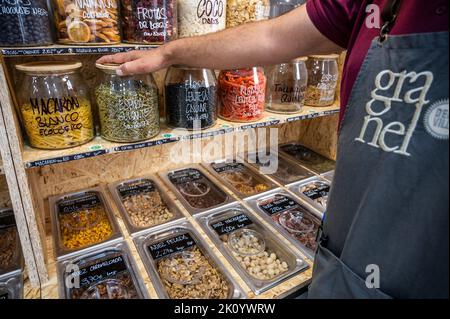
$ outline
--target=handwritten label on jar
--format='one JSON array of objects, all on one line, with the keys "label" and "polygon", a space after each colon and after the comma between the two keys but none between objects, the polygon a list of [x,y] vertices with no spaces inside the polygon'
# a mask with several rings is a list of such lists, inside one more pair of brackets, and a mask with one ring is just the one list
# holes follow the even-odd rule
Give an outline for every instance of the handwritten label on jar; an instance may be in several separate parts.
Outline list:
[{"label": "handwritten label on jar", "polygon": [[269,199],[263,200],[258,203],[259,208],[269,215],[273,215],[279,213],[298,207],[299,207],[298,203],[290,197],[282,195],[275,195]]},{"label": "handwritten label on jar", "polygon": [[203,82],[193,82],[185,81],[185,100],[186,104],[185,113],[186,119],[189,121],[200,120],[204,120],[208,118],[208,103],[210,96],[207,88],[205,87]]},{"label": "handwritten label on jar", "polygon": [[25,15],[23,16],[32,15],[41,16],[45,17],[49,15],[45,8],[33,7],[32,4],[32,0],[0,0],[0,14],[3,15]]},{"label": "handwritten label on jar", "polygon": [[96,284],[107,279],[116,277],[120,272],[128,271],[124,258],[122,255],[100,261],[90,266],[82,268],[78,271],[73,273],[72,276],[79,276],[80,280],[80,285],[83,287],[88,287]]},{"label": "handwritten label on jar", "polygon": [[134,196],[136,195],[149,193],[155,191],[155,187],[154,183],[150,180],[141,180],[143,181],[126,183],[118,187],[118,191],[121,197],[124,198],[130,196]]},{"label": "handwritten label on jar", "polygon": [[316,86],[319,91],[320,89],[320,96],[319,100],[322,102],[329,102],[334,101],[335,95],[335,91],[337,84],[338,79],[338,75],[324,74],[323,74],[321,79],[317,86]]},{"label": "handwritten label on jar", "polygon": [[235,172],[239,171],[240,172],[246,170],[246,167],[241,163],[220,163],[218,164],[212,164],[213,169],[218,173],[220,174],[221,173],[230,171]]},{"label": "handwritten label on jar", "polygon": [[116,0],[75,0],[74,2],[76,6],[79,10],[83,10],[82,18],[87,19],[106,19],[111,18],[110,11],[109,13],[108,9],[116,9],[117,5]]},{"label": "handwritten label on jar", "polygon": [[254,224],[253,223],[249,217],[245,214],[240,214],[223,220],[215,223],[211,225],[211,226],[218,235],[221,236],[225,234],[231,233],[239,229],[244,228],[252,224]]},{"label": "handwritten label on jar", "polygon": [[194,181],[201,179],[203,176],[201,172],[195,169],[187,169],[183,170],[177,171],[176,172],[169,174],[169,178],[172,183],[176,185]]},{"label": "handwritten label on jar", "polygon": [[96,207],[102,204],[100,197],[96,194],[86,194],[86,195],[78,198],[72,199],[64,200],[58,204],[58,210],[60,214],[67,214],[91,208]]},{"label": "handwritten label on jar", "polygon": [[221,23],[220,19],[224,13],[224,4],[222,0],[199,0],[197,7],[197,16],[203,25],[204,24],[216,25]]},{"label": "handwritten label on jar", "polygon": [[316,182],[303,186],[304,187],[310,188],[306,191],[303,191],[303,194],[309,198],[313,200],[324,197],[328,196],[328,194],[330,190],[330,186],[324,183]]},{"label": "handwritten label on jar", "polygon": [[150,253],[154,260],[158,260],[162,258],[178,252],[180,252],[192,247],[196,246],[196,243],[189,233],[184,234],[175,236],[148,246]]},{"label": "handwritten label on jar", "polygon": [[272,90],[274,92],[279,96],[279,99],[280,103],[298,103],[303,101],[304,99],[304,89],[298,86],[291,86],[284,83],[275,83]]}]

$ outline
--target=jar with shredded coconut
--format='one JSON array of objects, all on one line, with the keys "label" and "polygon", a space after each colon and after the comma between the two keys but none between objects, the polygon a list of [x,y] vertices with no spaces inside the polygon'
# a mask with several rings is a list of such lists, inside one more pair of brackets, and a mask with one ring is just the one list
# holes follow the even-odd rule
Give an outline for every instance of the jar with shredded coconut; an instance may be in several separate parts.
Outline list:
[{"label": "jar with shredded coconut", "polygon": [[178,7],[178,34],[179,38],[197,36],[207,34],[225,29],[226,21],[226,0],[177,0]]},{"label": "jar with shredded coconut", "polygon": [[270,8],[270,0],[227,0],[226,21],[226,28],[237,26],[249,22],[264,20],[269,18]]}]

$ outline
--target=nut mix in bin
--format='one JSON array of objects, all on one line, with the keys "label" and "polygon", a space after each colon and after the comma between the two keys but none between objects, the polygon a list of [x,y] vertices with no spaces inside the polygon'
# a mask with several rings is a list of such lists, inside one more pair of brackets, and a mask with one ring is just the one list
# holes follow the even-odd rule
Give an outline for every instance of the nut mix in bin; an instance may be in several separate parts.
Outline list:
[{"label": "nut mix in bin", "polygon": [[120,200],[131,224],[135,227],[141,228],[145,228],[161,224],[169,221],[173,219],[174,215],[166,204],[161,196],[160,191],[153,181],[149,179],[144,178],[123,183],[117,186],[116,190],[119,194]]},{"label": "nut mix in bin", "polygon": [[330,187],[329,183],[325,181],[316,180],[308,183],[304,184],[298,186],[298,192],[304,195],[322,209],[326,209],[329,191],[330,191]]},{"label": "nut mix in bin", "polygon": [[112,44],[119,43],[121,39],[118,23],[118,0],[94,0],[90,1],[82,0],[53,0],[55,12],[55,21],[58,37],[58,42],[64,44]]},{"label": "nut mix in bin", "polygon": [[5,273],[19,269],[21,266],[21,248],[20,244],[13,211],[10,209],[0,209],[0,275]]},{"label": "nut mix in bin", "polygon": [[257,204],[260,210],[267,214],[275,222],[288,232],[292,236],[298,240],[302,245],[311,250],[315,251],[317,247],[316,237],[320,222],[304,208],[292,198],[283,194],[274,194],[269,197],[258,200]]},{"label": "nut mix in bin", "polygon": [[66,197],[60,200],[56,204],[57,224],[59,228],[60,238],[60,244],[64,250],[77,250],[103,242],[109,239],[113,234],[114,230],[108,215],[107,209],[101,197],[100,193],[94,191],[91,191]]},{"label": "nut mix in bin", "polygon": [[[79,288],[74,287],[70,288],[65,287],[65,297],[69,299],[138,299],[143,298],[142,294],[138,286],[137,278],[130,266],[130,261],[127,252],[119,249],[110,248],[104,251],[91,254],[80,258],[76,260],[69,261],[80,269],[72,273],[64,273],[62,283],[69,279],[68,277],[73,278],[72,280],[79,280]],[[62,263],[63,267],[67,264]]]},{"label": "nut mix in bin", "polygon": [[146,248],[155,262],[157,271],[168,297],[172,299],[224,299],[229,298],[232,293],[232,288],[230,284],[221,272],[215,267],[211,263],[201,248],[197,245],[196,241],[189,231],[171,236],[158,242],[147,245]]}]

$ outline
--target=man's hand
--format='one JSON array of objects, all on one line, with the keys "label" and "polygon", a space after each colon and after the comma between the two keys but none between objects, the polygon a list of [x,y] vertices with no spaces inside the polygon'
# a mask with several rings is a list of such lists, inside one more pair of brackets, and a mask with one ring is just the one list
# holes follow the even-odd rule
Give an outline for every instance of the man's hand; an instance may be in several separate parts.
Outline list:
[{"label": "man's hand", "polygon": [[122,65],[117,71],[117,75],[126,75],[148,73],[168,67],[173,64],[181,64],[193,67],[216,69],[230,69],[277,64],[290,61],[295,58],[312,54],[326,54],[343,50],[321,34],[315,27],[309,18],[304,5],[282,16],[275,19],[242,25],[238,27],[207,35],[198,37],[182,39],[170,42],[158,48],[145,51],[134,51],[106,56],[99,59],[97,63],[117,63]]}]

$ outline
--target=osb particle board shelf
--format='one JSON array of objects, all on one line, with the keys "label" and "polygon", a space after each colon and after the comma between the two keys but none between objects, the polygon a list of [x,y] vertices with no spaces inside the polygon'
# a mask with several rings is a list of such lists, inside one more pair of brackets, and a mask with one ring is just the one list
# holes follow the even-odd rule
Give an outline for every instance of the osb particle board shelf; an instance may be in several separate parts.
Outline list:
[{"label": "osb particle board shelf", "polygon": [[26,168],[38,167],[56,164],[113,153],[124,152],[139,149],[190,139],[204,138],[253,128],[270,126],[295,121],[325,116],[335,114],[339,112],[339,105],[336,103],[329,107],[309,107],[305,106],[302,112],[294,115],[283,115],[266,113],[262,120],[252,123],[233,123],[219,119],[214,127],[204,130],[199,133],[184,131],[181,133],[167,127],[163,127],[159,135],[153,139],[137,143],[129,144],[109,142],[100,137],[96,137],[93,141],[78,147],[56,151],[40,150],[25,146],[23,152],[23,158]]},{"label": "osb particle board shelf", "polygon": [[83,46],[63,45],[55,44],[55,45],[40,47],[23,47],[17,48],[13,47],[9,48],[4,47],[0,48],[0,54],[5,57],[30,56],[62,55],[103,54],[109,54],[125,52],[135,50],[145,50],[154,48],[158,46],[152,45],[122,44],[112,45],[95,45]]}]

